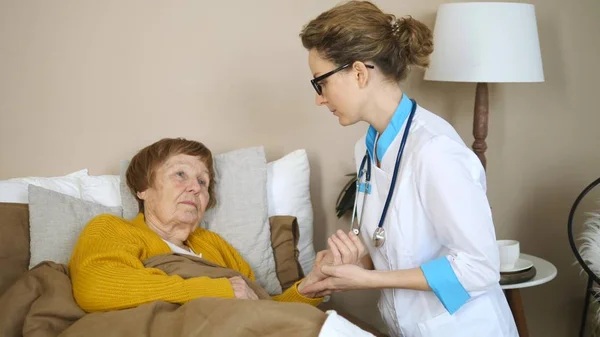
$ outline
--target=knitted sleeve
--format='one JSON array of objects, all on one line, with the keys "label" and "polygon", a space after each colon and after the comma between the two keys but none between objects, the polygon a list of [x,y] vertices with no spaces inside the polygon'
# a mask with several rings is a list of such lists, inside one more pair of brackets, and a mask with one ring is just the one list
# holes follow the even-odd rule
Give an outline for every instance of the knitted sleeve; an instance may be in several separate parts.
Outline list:
[{"label": "knitted sleeve", "polygon": [[[218,235],[218,234],[211,232],[210,239],[212,245],[218,247],[218,249],[228,267],[241,273],[253,281],[256,280],[255,275],[249,264],[245,260],[234,247]],[[286,302],[297,302],[306,303],[315,306],[319,305],[322,302],[323,298],[311,298],[303,296],[298,290],[298,286],[302,280],[300,280],[281,294],[272,297],[275,301]]]}]

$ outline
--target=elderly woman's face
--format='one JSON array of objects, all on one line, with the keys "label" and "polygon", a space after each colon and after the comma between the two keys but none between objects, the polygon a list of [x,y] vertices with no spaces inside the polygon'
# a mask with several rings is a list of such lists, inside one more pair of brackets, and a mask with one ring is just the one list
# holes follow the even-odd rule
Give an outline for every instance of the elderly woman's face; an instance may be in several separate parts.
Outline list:
[{"label": "elderly woman's face", "polygon": [[187,239],[187,235],[192,232],[203,217],[209,200],[209,194],[208,189],[210,180],[208,168],[198,157],[181,154],[171,157],[156,170],[153,185],[137,195],[144,200],[145,215],[154,217],[158,222],[162,230],[180,232],[177,236],[182,240]]}]

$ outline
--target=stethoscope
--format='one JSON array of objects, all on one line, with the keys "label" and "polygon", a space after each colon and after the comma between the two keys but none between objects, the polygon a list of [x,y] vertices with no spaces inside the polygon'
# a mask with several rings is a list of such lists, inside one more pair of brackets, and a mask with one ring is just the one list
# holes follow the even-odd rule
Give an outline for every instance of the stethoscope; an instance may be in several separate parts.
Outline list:
[{"label": "stethoscope", "polygon": [[[389,205],[393,194],[402,156],[412,122],[417,106],[416,102],[411,98],[412,108],[403,135],[396,160],[390,187],[387,195],[386,200],[379,222],[378,226],[373,235],[373,240],[375,247],[380,248],[385,242],[386,233],[383,226]],[[351,224],[351,229],[357,236],[360,232],[363,212],[361,211],[360,219],[356,219],[359,227],[355,228],[355,219],[357,212],[357,205],[358,195],[361,191],[361,178],[365,175],[365,180],[363,190],[363,201],[362,206],[364,211],[365,198],[370,189],[371,171],[371,159],[367,149],[357,173],[356,188],[356,193],[353,210]]]}]

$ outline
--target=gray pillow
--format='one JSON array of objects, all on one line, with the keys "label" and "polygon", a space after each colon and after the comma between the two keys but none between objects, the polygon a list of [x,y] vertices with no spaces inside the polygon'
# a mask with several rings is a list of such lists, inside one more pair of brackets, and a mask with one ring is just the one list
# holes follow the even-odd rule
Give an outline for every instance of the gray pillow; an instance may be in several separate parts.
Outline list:
[{"label": "gray pillow", "polygon": [[208,210],[202,225],[220,235],[236,249],[249,264],[255,273],[257,282],[271,294],[280,294],[282,289],[276,274],[276,268],[271,241],[270,223],[268,217],[267,190],[267,165],[264,147],[254,147],[232,151],[214,156],[214,163],[216,174],[215,180],[217,205],[214,209]]},{"label": "gray pillow", "polygon": [[130,190],[127,185],[126,178],[126,172],[129,165],[130,160],[120,160],[120,190],[121,200],[123,211],[123,218],[130,220],[136,217],[139,212],[139,205],[137,200]]},{"label": "gray pillow", "polygon": [[47,260],[64,264],[69,262],[72,252],[82,230],[92,218],[98,215],[108,213],[122,217],[122,207],[109,207],[76,198],[30,184],[28,187],[29,199],[30,245],[31,254],[29,268],[32,268],[41,262]]}]

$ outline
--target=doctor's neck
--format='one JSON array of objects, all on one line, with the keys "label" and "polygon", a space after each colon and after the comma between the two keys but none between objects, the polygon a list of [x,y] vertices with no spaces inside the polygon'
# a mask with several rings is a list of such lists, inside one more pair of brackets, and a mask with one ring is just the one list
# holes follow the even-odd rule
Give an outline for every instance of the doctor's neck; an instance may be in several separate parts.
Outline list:
[{"label": "doctor's neck", "polygon": [[377,90],[374,90],[368,101],[365,104],[363,118],[363,120],[375,128],[379,134],[382,134],[389,124],[401,100],[403,94],[400,88],[397,84],[385,84],[380,86]]}]

